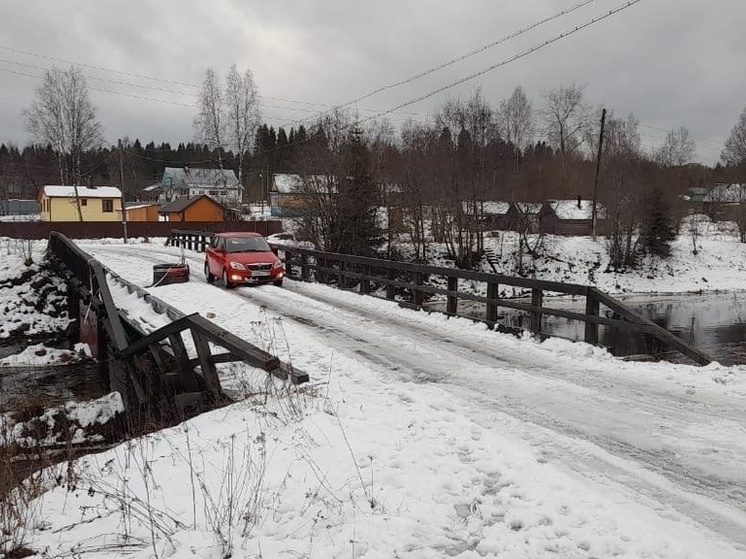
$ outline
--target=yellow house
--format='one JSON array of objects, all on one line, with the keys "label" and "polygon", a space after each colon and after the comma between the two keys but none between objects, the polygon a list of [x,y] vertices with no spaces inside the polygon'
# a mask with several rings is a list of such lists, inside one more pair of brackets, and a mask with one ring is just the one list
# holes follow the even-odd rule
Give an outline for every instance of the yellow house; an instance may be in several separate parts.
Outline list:
[{"label": "yellow house", "polygon": [[[78,186],[77,195],[80,200],[80,208],[84,222],[110,221],[117,222],[122,220],[121,192],[118,188],[109,186],[89,187]],[[76,200],[76,186],[65,186],[47,185],[41,189],[38,198],[41,210],[42,221],[79,221],[79,215]]]}]

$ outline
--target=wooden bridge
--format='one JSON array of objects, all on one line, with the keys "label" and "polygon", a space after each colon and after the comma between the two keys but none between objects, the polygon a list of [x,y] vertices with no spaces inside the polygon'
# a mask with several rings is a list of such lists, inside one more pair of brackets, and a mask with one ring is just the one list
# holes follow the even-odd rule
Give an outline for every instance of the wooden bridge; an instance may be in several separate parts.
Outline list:
[{"label": "wooden bridge", "polygon": [[[81,339],[88,341],[96,358],[106,369],[111,389],[120,392],[129,410],[162,410],[174,406],[181,411],[196,410],[228,400],[221,389],[216,364],[240,361],[297,384],[308,382],[308,375],[281,361],[276,357],[224,330],[198,314],[186,315],[109,270],[60,232],[52,232],[49,241],[50,256],[57,261],[70,286],[71,309],[78,309],[80,313]],[[106,276],[120,284],[131,293],[135,293],[158,313],[166,315],[171,322],[152,332],[145,332],[139,324],[115,305]],[[191,356],[183,337],[189,333],[194,349]],[[222,353],[212,354],[210,343],[223,349]]]},{"label": "wooden bridge", "polygon": [[[439,267],[327,252],[277,244],[274,248],[283,256],[287,277],[304,281],[316,281],[370,295],[380,294],[386,298],[414,308],[425,308],[427,295],[445,296],[447,315],[475,318],[459,312],[459,301],[469,301],[485,304],[485,313],[481,320],[493,328],[514,333],[521,330],[505,326],[499,322],[498,308],[503,307],[524,312],[530,316],[530,332],[538,336],[546,336],[543,326],[545,316],[554,316],[585,323],[584,341],[598,346],[600,325],[631,334],[647,335],[657,340],[663,346],[679,352],[701,366],[709,364],[713,359],[665,329],[635,312],[603,291],[591,286],[540,280],[473,271]],[[193,250],[204,251],[213,233],[196,231],[172,230],[168,243],[181,245]],[[546,293],[571,295],[585,298],[585,312],[581,313],[547,306],[545,298]],[[501,290],[506,286],[531,296],[529,303],[501,296]],[[459,280],[481,285],[484,296],[461,290]],[[601,315],[602,307],[606,310],[610,317]]]}]

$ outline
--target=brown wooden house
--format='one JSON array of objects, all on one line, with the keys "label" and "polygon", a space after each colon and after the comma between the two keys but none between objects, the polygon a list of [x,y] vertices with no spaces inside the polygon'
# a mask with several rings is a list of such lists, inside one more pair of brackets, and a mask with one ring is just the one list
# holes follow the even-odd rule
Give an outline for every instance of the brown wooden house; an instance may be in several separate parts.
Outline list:
[{"label": "brown wooden house", "polygon": [[507,210],[503,219],[503,225],[504,229],[514,231],[530,233],[539,233],[539,213],[542,207],[542,203],[522,202],[512,202]]},{"label": "brown wooden house", "polygon": [[204,194],[190,197],[185,196],[162,206],[158,212],[162,216],[169,222],[186,222],[191,221],[212,222],[216,221],[219,222],[226,221],[230,212],[221,204],[212,198]]},{"label": "brown wooden house", "polygon": [[[565,236],[587,236],[592,234],[592,201],[579,199],[575,200],[551,200],[544,203],[539,212],[539,229],[541,233]],[[597,233],[603,233],[606,228],[606,210],[601,204],[597,204]]]},{"label": "brown wooden house", "polygon": [[144,203],[126,204],[126,218],[128,222],[154,222],[161,221],[159,214],[160,204],[143,202]]}]

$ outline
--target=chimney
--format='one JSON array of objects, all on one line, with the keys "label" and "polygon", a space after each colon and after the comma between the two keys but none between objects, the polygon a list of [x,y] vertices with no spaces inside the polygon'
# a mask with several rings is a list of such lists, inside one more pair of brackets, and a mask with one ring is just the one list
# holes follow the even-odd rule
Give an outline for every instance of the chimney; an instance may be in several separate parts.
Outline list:
[{"label": "chimney", "polygon": [[577,195],[577,203],[578,209],[582,209],[581,196],[579,195]]}]

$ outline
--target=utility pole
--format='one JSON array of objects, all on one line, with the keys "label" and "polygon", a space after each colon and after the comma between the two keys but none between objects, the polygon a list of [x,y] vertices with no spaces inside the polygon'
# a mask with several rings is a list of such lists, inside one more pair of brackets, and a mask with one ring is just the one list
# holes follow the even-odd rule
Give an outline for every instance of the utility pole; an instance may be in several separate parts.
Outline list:
[{"label": "utility pole", "polygon": [[604,134],[605,121],[607,112],[605,108],[603,108],[601,117],[599,143],[598,149],[596,170],[593,190],[592,203],[592,240],[596,242],[597,228],[597,200],[598,186],[602,153]]},{"label": "utility pole", "polygon": [[118,140],[119,154],[120,185],[121,193],[121,208],[122,216],[123,238],[124,245],[128,243],[127,221],[125,205],[124,186],[123,157],[123,143],[121,139]]}]

